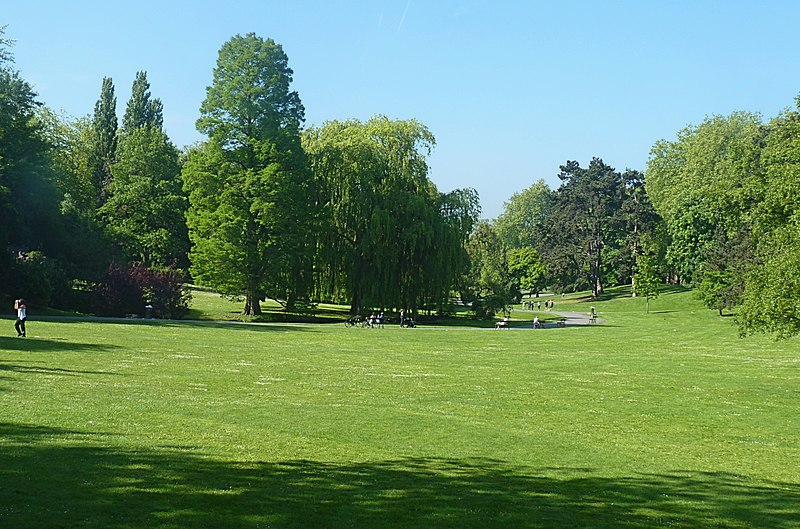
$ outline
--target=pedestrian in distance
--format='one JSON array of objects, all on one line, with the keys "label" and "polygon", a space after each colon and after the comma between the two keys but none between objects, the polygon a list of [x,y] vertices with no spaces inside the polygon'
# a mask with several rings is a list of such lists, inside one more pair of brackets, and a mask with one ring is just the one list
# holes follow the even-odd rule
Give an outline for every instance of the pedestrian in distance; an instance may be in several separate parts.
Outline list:
[{"label": "pedestrian in distance", "polygon": [[17,312],[17,316],[15,324],[15,328],[17,332],[17,337],[26,337],[26,332],[25,323],[27,316],[27,307],[25,302],[23,298],[15,300],[14,307]]}]

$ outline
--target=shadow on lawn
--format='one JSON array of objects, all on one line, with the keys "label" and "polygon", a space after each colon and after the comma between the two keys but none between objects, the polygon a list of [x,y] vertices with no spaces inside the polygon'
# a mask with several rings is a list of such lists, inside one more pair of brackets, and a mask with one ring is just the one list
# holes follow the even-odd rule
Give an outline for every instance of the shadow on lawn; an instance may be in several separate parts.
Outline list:
[{"label": "shadow on lawn", "polygon": [[30,334],[26,338],[14,337],[0,337],[0,350],[10,351],[39,352],[84,352],[91,351],[102,352],[117,349],[117,347],[105,344],[92,344],[75,342],[64,339],[35,337]]},{"label": "shadow on lawn", "polygon": [[0,423],[0,513],[1,527],[161,528],[256,527],[403,527],[547,528],[582,527],[600,528],[701,527],[735,528],[748,527],[793,528],[799,525],[800,486],[790,483],[772,483],[724,473],[676,472],[662,475],[643,474],[619,478],[601,477],[590,469],[525,469],[497,460],[423,458],[347,464],[295,461],[275,463],[222,463],[187,449],[121,451],[93,445],[94,434]]}]

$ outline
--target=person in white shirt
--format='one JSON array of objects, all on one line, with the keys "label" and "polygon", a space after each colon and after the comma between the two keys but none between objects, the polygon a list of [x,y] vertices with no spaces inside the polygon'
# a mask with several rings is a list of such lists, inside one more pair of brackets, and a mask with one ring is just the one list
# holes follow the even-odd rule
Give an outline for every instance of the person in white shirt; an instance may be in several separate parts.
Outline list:
[{"label": "person in white shirt", "polygon": [[26,335],[25,323],[27,316],[27,308],[24,299],[20,298],[21,299],[15,300],[14,306],[17,311],[17,318],[15,324],[15,328],[17,332],[17,337],[25,337]]}]

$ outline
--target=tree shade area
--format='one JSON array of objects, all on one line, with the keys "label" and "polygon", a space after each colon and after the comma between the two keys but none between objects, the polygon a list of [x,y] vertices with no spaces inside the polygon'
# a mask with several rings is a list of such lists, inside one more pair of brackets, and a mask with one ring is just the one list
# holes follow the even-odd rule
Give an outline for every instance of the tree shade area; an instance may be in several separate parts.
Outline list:
[{"label": "tree shade area", "polygon": [[[258,317],[264,299],[276,300],[289,311],[311,311],[323,301],[347,304],[354,315],[374,311],[444,314],[466,307],[479,317],[491,317],[527,297],[588,289],[599,299],[609,286],[632,285],[632,293],[653,301],[666,283],[692,286],[707,307],[736,317],[741,334],[765,332],[784,338],[800,333],[800,248],[796,231],[800,223],[800,103],[769,120],[745,111],[710,117],[654,144],[645,170],[616,170],[597,156],[586,165],[569,159],[558,169],[559,187],[551,190],[542,179],[512,195],[497,219],[480,219],[480,200],[473,188],[439,191],[428,176],[428,159],[436,143],[433,131],[415,119],[341,119],[306,127],[304,105],[292,85],[293,70],[280,44],[253,34],[235,36],[222,45],[196,125],[206,140],[181,150],[172,143],[163,127],[163,102],[152,94],[146,71],[137,71],[121,123],[117,119],[117,95],[112,78],[103,78],[93,113],[75,119],[47,108],[14,65],[10,43],[0,28],[0,244],[0,294],[7,304],[24,295],[31,304],[81,312],[118,313],[114,300],[127,299],[126,310],[141,313],[149,303],[160,316],[185,314],[188,296],[183,285],[192,282],[244,300],[243,315]],[[153,288],[154,282],[175,281],[169,288]]]}]

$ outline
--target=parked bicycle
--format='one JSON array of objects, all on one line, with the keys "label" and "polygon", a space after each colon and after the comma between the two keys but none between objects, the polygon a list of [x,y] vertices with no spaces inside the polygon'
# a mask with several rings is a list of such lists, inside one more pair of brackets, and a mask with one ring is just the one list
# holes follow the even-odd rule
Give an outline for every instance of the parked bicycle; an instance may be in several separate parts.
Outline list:
[{"label": "parked bicycle", "polygon": [[345,326],[349,328],[354,327],[364,327],[365,323],[360,316],[354,316],[345,321]]}]

